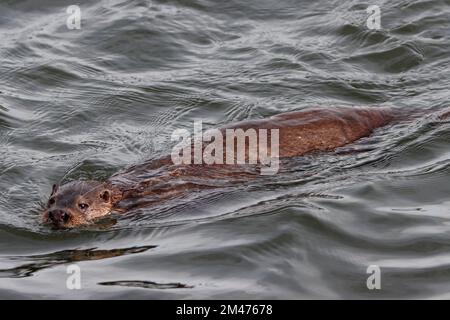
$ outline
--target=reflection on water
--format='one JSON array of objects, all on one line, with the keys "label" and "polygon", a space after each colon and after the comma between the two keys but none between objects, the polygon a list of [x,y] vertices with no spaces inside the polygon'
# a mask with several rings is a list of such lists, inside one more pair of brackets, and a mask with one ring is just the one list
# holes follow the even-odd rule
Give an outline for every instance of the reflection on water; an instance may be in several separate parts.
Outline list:
[{"label": "reflection on water", "polygon": [[89,261],[105,259],[126,255],[145,252],[147,250],[155,248],[157,246],[143,246],[141,247],[136,247],[119,249],[105,250],[97,250],[94,248],[83,250],[66,250],[43,255],[25,256],[19,256],[10,257],[9,260],[14,261],[32,261],[10,269],[0,270],[0,278],[20,278],[33,276],[37,272],[43,269],[50,268],[62,264],[73,263],[83,261]]},{"label": "reflection on water", "polygon": [[109,282],[102,282],[98,283],[99,285],[110,286],[115,286],[134,287],[148,289],[176,289],[193,288],[190,286],[188,286],[184,284],[178,283],[159,283],[148,281],[113,281]]},{"label": "reflection on water", "polygon": [[[380,2],[381,30],[369,30],[366,26],[366,3],[355,1],[250,0],[246,1],[176,0],[78,2],[82,12],[81,31],[66,28],[66,4],[60,1],[0,1],[0,239],[0,297],[55,298],[256,298],[448,298],[448,244],[450,240],[449,184],[450,172],[450,122],[439,115],[448,112],[450,97],[450,36],[449,3],[441,0]],[[309,155],[289,162],[278,174],[234,186],[192,193],[185,197],[103,220],[100,224],[81,230],[57,231],[42,225],[39,214],[54,182],[78,179],[104,180],[124,168],[166,155],[171,149],[170,137],[174,129],[190,129],[194,120],[202,120],[205,129],[244,119],[255,119],[318,105],[397,106],[406,117],[400,122],[376,131],[372,136],[332,153]],[[67,276],[64,265],[72,262],[81,266],[83,290],[68,293],[65,283]],[[367,266],[380,265],[382,290],[376,292],[366,289]]]}]

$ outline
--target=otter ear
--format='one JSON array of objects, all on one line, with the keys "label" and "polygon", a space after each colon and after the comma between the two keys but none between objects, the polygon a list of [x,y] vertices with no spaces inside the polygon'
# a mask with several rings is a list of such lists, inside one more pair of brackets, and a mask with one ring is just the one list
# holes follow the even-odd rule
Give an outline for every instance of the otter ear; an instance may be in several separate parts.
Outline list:
[{"label": "otter ear", "polygon": [[104,200],[105,202],[109,202],[111,197],[110,192],[108,190],[104,190],[104,191],[100,193],[100,198]]},{"label": "otter ear", "polygon": [[52,191],[51,196],[53,196],[58,190],[59,186],[56,184],[54,184],[52,188]]}]

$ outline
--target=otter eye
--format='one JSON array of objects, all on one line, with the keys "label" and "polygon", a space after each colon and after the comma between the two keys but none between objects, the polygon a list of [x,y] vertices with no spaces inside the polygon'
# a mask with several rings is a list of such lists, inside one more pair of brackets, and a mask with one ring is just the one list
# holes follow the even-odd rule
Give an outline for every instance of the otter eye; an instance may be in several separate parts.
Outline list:
[{"label": "otter eye", "polygon": [[54,205],[56,201],[55,200],[54,198],[50,198],[48,202],[48,204],[49,206]]},{"label": "otter eye", "polygon": [[86,210],[89,206],[89,205],[84,203],[81,203],[79,204],[78,205],[81,210]]}]

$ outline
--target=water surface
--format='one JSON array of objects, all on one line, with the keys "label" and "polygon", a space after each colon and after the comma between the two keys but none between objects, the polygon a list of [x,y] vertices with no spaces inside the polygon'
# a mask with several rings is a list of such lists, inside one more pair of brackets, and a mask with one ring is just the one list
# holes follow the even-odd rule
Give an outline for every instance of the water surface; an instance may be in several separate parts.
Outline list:
[{"label": "water surface", "polygon": [[[287,298],[447,298],[450,281],[450,152],[450,122],[440,121],[435,115],[450,105],[450,1],[336,1],[264,0],[78,1],[82,14],[81,30],[69,30],[66,25],[68,1],[0,1],[0,297],[41,299],[180,298]],[[170,136],[175,129],[192,129],[193,120],[202,120],[205,127],[213,127],[240,120],[261,118],[283,112],[304,109],[313,105],[333,105],[396,106],[405,112],[424,115],[380,129],[372,136],[332,154],[312,155],[295,160],[284,171],[261,182],[198,194],[175,204],[168,204],[116,216],[98,226],[80,230],[55,231],[41,224],[39,215],[54,182],[78,179],[105,179],[122,168],[164,155],[171,150]],[[68,290],[66,267],[75,263],[82,269],[82,290]],[[367,290],[367,266],[378,265],[382,273],[382,290]],[[381,7],[381,30],[368,30],[366,8],[374,3]]]}]

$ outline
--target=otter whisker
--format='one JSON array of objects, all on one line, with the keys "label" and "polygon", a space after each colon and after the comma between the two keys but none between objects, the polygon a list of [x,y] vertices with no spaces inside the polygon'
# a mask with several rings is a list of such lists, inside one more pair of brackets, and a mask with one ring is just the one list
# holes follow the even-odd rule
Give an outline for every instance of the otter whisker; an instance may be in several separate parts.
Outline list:
[{"label": "otter whisker", "polygon": [[97,190],[95,189],[104,188],[104,185],[101,184],[101,185],[96,186],[90,189],[82,194],[81,195],[81,196],[85,196],[86,194],[91,193],[91,192]]},{"label": "otter whisker", "polygon": [[76,163],[70,168],[68,169],[60,179],[57,184],[57,185],[61,185],[61,184],[66,177],[68,176],[82,165],[82,161]]}]

